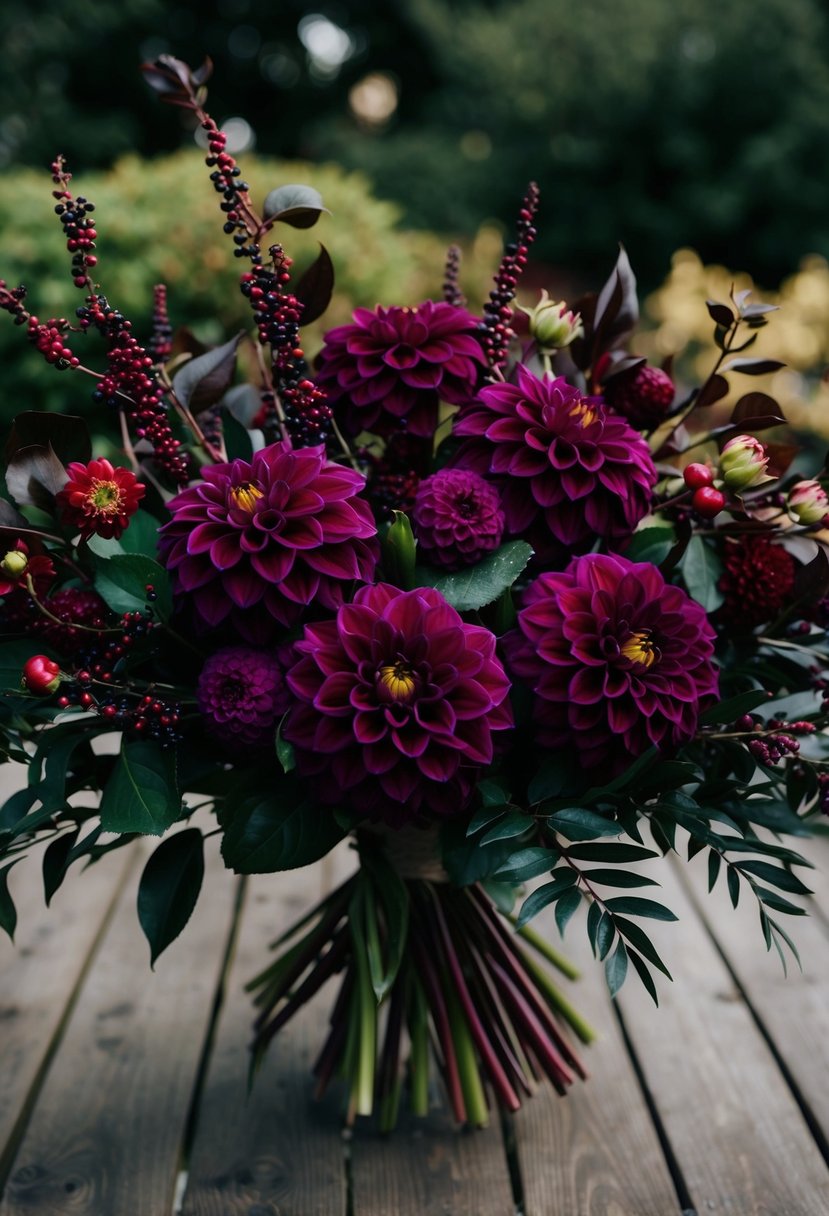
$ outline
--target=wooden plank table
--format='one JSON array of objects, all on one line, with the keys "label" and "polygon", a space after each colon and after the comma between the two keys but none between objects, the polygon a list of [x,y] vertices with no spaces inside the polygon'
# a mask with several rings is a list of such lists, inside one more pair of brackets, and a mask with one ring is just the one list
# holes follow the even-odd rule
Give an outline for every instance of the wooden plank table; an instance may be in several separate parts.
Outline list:
[{"label": "wooden plank table", "polygon": [[702,895],[704,859],[681,873],[663,865],[664,898],[681,917],[679,924],[654,926],[676,980],[661,983],[658,1012],[631,979],[614,1005],[577,924],[568,933],[567,949],[585,968],[573,999],[600,1031],[600,1041],[586,1053],[592,1077],[562,1100],[549,1091],[539,1092],[514,1119],[475,1133],[457,1131],[438,1104],[427,1120],[404,1119],[396,1136],[383,1139],[366,1125],[344,1136],[337,1094],[316,1105],[311,1098],[310,1064],[328,1014],[329,988],[279,1037],[249,1098],[245,1074],[251,1009],[242,984],[261,967],[269,941],[343,875],[344,854],[298,873],[239,882],[213,858],[197,916],[152,972],[135,913],[135,889],[147,843],[113,855],[61,889],[45,910],[37,864],[16,866],[10,882],[21,912],[16,947],[0,939],[0,1216],[500,1216],[827,1216],[829,1212],[829,902],[825,877],[817,876],[823,905],[791,928],[804,956],[804,971],[784,979],[775,956],[766,956],[754,910]]}]

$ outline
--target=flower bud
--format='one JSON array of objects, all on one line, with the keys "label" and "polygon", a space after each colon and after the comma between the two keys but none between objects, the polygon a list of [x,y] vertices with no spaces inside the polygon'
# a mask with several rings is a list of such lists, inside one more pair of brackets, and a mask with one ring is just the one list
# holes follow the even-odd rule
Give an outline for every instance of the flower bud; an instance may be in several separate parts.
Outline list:
[{"label": "flower bud", "polygon": [[752,435],[738,435],[727,442],[723,448],[720,457],[720,472],[723,480],[728,488],[738,492],[760,484],[771,479],[767,472],[768,456],[764,445]]},{"label": "flower bud", "polygon": [[59,665],[56,661],[42,654],[31,656],[23,666],[21,685],[33,693],[39,695],[48,695],[54,693],[61,683],[62,675]]},{"label": "flower bud", "polygon": [[382,562],[388,578],[398,587],[404,590],[411,589],[414,585],[414,575],[416,548],[416,543],[409,518],[403,512],[393,511],[393,520],[387,531],[383,544]]},{"label": "flower bud", "polygon": [[1,563],[0,567],[9,579],[13,581],[19,580],[25,572],[29,563],[28,557],[26,552],[20,549],[7,551]]},{"label": "flower bud", "polygon": [[812,526],[823,523],[829,511],[829,499],[826,492],[817,480],[812,479],[800,481],[790,490],[787,501],[787,506],[790,513],[799,523],[808,526]]},{"label": "flower bud", "polygon": [[553,302],[549,297],[547,291],[543,289],[540,302],[532,309],[524,309],[529,319],[529,330],[541,350],[548,352],[564,348],[578,338],[584,336],[584,329],[580,314],[569,310],[564,302]]}]

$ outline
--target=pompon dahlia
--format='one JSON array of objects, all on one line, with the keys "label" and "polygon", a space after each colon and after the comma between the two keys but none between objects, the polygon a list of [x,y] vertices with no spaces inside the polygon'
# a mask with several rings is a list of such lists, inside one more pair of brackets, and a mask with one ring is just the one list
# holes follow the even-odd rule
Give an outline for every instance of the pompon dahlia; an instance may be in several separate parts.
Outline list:
[{"label": "pompon dahlia", "polygon": [[438,423],[439,400],[458,405],[468,401],[474,394],[485,361],[482,349],[474,335],[478,322],[466,310],[444,302],[427,301],[413,308],[398,307],[355,310],[352,324],[337,327],[326,333],[316,381],[326,389],[330,403],[340,411],[345,429],[354,436],[365,430],[382,435],[404,430],[413,435],[431,439]]},{"label": "pompon dahlia", "polygon": [[542,573],[527,590],[516,629],[503,639],[511,673],[533,689],[537,740],[543,747],[575,747],[585,769],[595,766],[604,774],[619,772],[652,744],[669,751],[694,736],[701,705],[717,694],[717,673],[712,661],[714,632],[703,608],[677,587],[666,583],[656,567],[614,556],[588,555],[574,558],[563,573]]},{"label": "pompon dahlia", "polygon": [[399,826],[425,812],[443,815],[462,813],[472,792],[476,776],[493,758],[493,733],[512,727],[508,680],[495,651],[495,637],[485,628],[465,623],[437,590],[426,588],[405,592],[383,583],[359,589],[352,603],[339,609],[336,620],[306,625],[304,638],[296,644],[297,661],[287,673],[287,684],[296,699],[282,733],[295,746],[298,771],[315,778],[320,798],[327,803],[346,802],[369,816]]},{"label": "pompon dahlia", "polygon": [[503,383],[483,388],[474,404],[461,410],[454,431],[465,440],[451,462],[454,467],[467,468],[495,482],[500,492],[508,533],[514,537],[544,530],[570,551],[597,539],[630,535],[650,508],[650,493],[658,478],[647,443],[625,420],[608,412],[600,397],[585,397],[562,377],[539,379],[520,365],[517,370],[517,383]]},{"label": "pompon dahlia", "polygon": [[251,750],[272,745],[278,720],[287,710],[289,700],[281,666],[275,657],[267,652],[243,646],[224,648],[208,658],[200,674],[197,687],[197,701],[208,733],[232,748],[238,746]]},{"label": "pompon dahlia", "polygon": [[746,632],[775,619],[788,603],[794,584],[796,568],[795,558],[782,546],[764,537],[745,536],[726,542],[724,556],[724,571],[719,582],[719,588],[725,598],[719,613],[720,619],[733,630]]},{"label": "pompon dahlia", "polygon": [[95,535],[105,538],[120,538],[145,493],[145,487],[130,470],[113,466],[107,459],[93,459],[86,464],[74,462],[67,466],[69,480],[55,498],[64,524],[77,529],[84,539]]},{"label": "pompon dahlia", "polygon": [[174,591],[192,606],[198,626],[207,630],[230,624],[245,641],[262,644],[273,636],[277,624],[292,625],[312,602],[333,611],[343,603],[351,581],[372,579],[377,558],[376,529],[369,504],[358,496],[365,483],[360,473],[327,459],[322,446],[293,450],[282,441],[256,452],[249,462],[240,459],[203,468],[203,482],[182,491],[167,504],[173,518],[160,530],[159,555],[172,575]]},{"label": "pompon dahlia", "polygon": [[464,469],[443,469],[421,482],[416,495],[412,515],[415,534],[421,554],[427,562],[452,571],[475,562],[499,546],[504,530],[504,516],[497,490],[477,474]]}]

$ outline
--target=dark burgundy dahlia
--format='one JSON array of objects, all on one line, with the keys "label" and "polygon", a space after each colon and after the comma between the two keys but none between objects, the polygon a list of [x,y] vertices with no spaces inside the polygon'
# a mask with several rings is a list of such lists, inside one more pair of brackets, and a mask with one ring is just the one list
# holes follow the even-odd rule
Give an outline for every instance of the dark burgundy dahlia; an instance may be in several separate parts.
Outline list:
[{"label": "dark burgundy dahlia", "polygon": [[172,574],[174,591],[192,606],[198,626],[212,629],[229,623],[244,640],[260,644],[273,636],[276,624],[292,625],[311,602],[333,611],[342,604],[351,580],[371,580],[377,559],[376,530],[369,504],[357,496],[364,486],[363,476],[326,458],[323,446],[294,450],[281,441],[255,453],[251,459],[204,467],[202,482],[179,493],[167,504],[173,518],[160,530],[160,558]]},{"label": "dark burgundy dahlia", "polygon": [[200,674],[197,689],[197,702],[209,734],[231,748],[240,746],[247,750],[253,750],[273,744],[277,723],[288,707],[288,695],[279,661],[267,652],[243,646],[223,648],[208,658]]},{"label": "dark burgundy dahlia", "polygon": [[352,324],[334,328],[326,334],[317,377],[350,435],[366,430],[383,436],[403,429],[413,435],[431,439],[438,423],[439,401],[462,405],[473,397],[485,359],[475,335],[477,321],[466,310],[444,302],[427,301],[413,308],[398,307],[355,310]]},{"label": "dark burgundy dahlia", "polygon": [[512,674],[533,689],[537,741],[543,746],[576,748],[583,766],[606,775],[617,772],[652,745],[669,751],[694,736],[701,706],[717,695],[717,672],[712,660],[714,632],[703,608],[678,587],[666,583],[657,567],[615,556],[589,555],[574,558],[564,572],[541,574],[527,591],[516,629],[503,640]]},{"label": "dark burgundy dahlia", "polygon": [[474,563],[499,546],[504,530],[504,516],[497,489],[476,474],[464,469],[443,469],[421,482],[415,498],[412,519],[420,551],[426,562],[452,570]]},{"label": "dark burgundy dahlia", "polygon": [[399,825],[428,813],[443,815],[461,812],[469,800],[476,776],[493,758],[493,733],[512,726],[508,680],[495,651],[495,637],[486,629],[465,623],[437,590],[428,588],[404,592],[383,583],[359,589],[353,603],[339,609],[336,620],[306,625],[304,638],[296,644],[297,661],[286,676],[296,701],[285,724],[284,735],[295,747],[299,772],[316,778],[319,797],[326,803],[346,802],[371,817]]},{"label": "dark burgundy dahlia", "polygon": [[796,569],[795,559],[783,546],[763,537],[744,536],[726,543],[724,554],[724,570],[718,585],[725,598],[719,616],[733,631],[744,632],[775,619],[790,601],[794,585]]},{"label": "dark burgundy dahlia", "polygon": [[623,419],[610,413],[600,397],[587,397],[561,377],[540,379],[519,365],[516,383],[501,383],[484,388],[474,403],[460,411],[454,432],[465,439],[451,464],[469,469],[494,481],[500,491],[508,533],[514,537],[543,528],[570,551],[601,537],[619,537],[631,534],[650,508],[650,495],[658,477],[646,441]]}]

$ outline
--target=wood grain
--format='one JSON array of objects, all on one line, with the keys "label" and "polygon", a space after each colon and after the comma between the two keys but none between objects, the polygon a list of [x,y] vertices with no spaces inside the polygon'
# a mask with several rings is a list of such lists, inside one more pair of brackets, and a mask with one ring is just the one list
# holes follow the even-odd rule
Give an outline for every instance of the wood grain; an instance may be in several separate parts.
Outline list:
[{"label": "wood grain", "polygon": [[[564,1099],[545,1087],[518,1114],[516,1123],[526,1216],[547,1216],[552,1213],[570,1216],[666,1216],[680,1211],[677,1195],[611,1005],[601,965],[592,957],[583,921],[577,918],[568,928],[563,950],[582,970],[582,979],[574,984],[561,977],[559,987],[598,1032],[600,1038],[588,1048],[578,1048],[591,1076],[586,1083],[577,1081]],[[532,925],[554,944],[560,938],[552,916],[544,912]]]},{"label": "wood grain", "polygon": [[[149,953],[135,914],[135,873],[114,914],[95,963],[83,987],[14,1164],[0,1210],[1,1216],[86,1216],[165,1216],[171,1209],[183,1133],[231,921],[236,883],[213,855],[206,876],[209,893],[182,937],[161,957],[154,975],[149,970]],[[145,855],[152,846],[142,841]]]},{"label": "wood grain", "polygon": [[251,999],[242,986],[269,961],[268,944],[317,901],[330,882],[329,871],[320,865],[300,871],[257,877],[249,881],[235,957],[228,979],[192,1150],[182,1216],[338,1216],[346,1211],[346,1178],[338,1096],[331,1094],[321,1103],[313,1102],[311,1065],[323,1041],[333,995],[330,984],[275,1038],[248,1098],[247,1094],[248,1047],[253,1017]]},{"label": "wood grain", "polygon": [[[648,922],[649,933],[674,974],[675,983],[659,982],[661,1008],[656,1010],[634,976],[628,980],[619,998],[624,1020],[696,1212],[737,1216],[823,1216],[829,1209],[829,1173],[779,1069],[705,929],[670,866],[660,863],[658,876],[664,884],[664,901],[680,916],[679,923]],[[751,941],[745,948],[757,952],[758,941]]]}]

